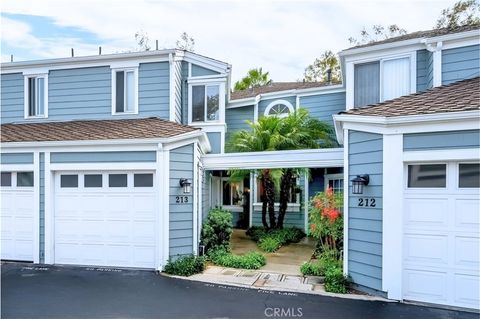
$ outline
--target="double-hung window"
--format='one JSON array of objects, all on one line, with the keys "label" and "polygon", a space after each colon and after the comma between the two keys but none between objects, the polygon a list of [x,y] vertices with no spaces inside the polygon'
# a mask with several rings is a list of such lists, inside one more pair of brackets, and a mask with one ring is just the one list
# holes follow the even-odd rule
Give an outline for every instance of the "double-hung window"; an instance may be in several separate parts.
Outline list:
[{"label": "double-hung window", "polygon": [[112,103],[113,101],[112,110],[112,114],[125,114],[132,113],[134,114],[138,113],[137,79],[137,72],[138,72],[136,68],[131,68],[127,69],[119,69],[113,70],[112,87],[113,92],[112,97]]},{"label": "double-hung window", "polygon": [[413,93],[412,90],[411,57],[405,57],[383,59],[371,62],[355,64],[354,67],[354,107],[360,107],[385,101]]},{"label": "double-hung window", "polygon": [[213,85],[192,85],[192,100],[191,104],[192,110],[191,114],[192,114],[191,122],[199,122],[218,121],[220,118],[219,114],[220,110],[220,86],[217,84]]},{"label": "double-hung window", "polygon": [[47,75],[34,75],[30,76],[25,76],[25,118],[38,118],[47,117],[48,92],[47,83]]}]

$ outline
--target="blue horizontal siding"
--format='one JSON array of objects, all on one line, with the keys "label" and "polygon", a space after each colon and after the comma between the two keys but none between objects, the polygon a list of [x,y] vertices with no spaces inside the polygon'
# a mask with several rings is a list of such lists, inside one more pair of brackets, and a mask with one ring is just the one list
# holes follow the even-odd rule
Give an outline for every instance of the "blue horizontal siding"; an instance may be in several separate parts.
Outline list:
[{"label": "blue horizontal siding", "polygon": [[[191,194],[184,194],[182,189],[179,185],[180,178],[189,178],[193,183],[194,151],[194,145],[190,144],[170,151],[170,164],[169,189],[170,193],[169,198],[169,255],[174,258],[181,255],[193,254],[193,197],[196,196],[193,186]],[[188,199],[188,203],[176,203],[176,196],[186,196]]]},{"label": "blue horizontal siding", "polygon": [[249,126],[246,121],[248,120],[254,122],[254,106],[252,105],[236,108],[226,109],[226,116],[225,114],[226,120],[227,129],[226,136],[226,142],[228,143],[229,138],[231,137],[234,132],[242,130],[248,130]]},{"label": "blue horizontal siding", "polygon": [[424,91],[432,87],[433,83],[433,54],[427,50],[418,50],[417,53],[417,92]]},{"label": "blue horizontal siding", "polygon": [[24,78],[22,73],[14,73],[12,74],[2,74],[0,77],[1,78],[0,85],[1,99],[0,97],[1,111],[0,122],[1,124],[14,122],[24,120]]},{"label": "blue horizontal siding", "polygon": [[120,151],[118,152],[59,152],[51,153],[51,163],[107,163],[132,162],[156,162],[156,151]]},{"label": "blue horizontal siding", "polygon": [[442,51],[442,84],[444,85],[461,80],[475,77],[480,75],[480,45],[472,45],[463,47],[448,49]]},{"label": "blue horizontal siding", "polygon": [[207,132],[207,135],[210,142],[211,148],[211,153],[212,153],[216,154],[221,153],[221,144],[222,142],[221,137],[221,133],[219,132]]},{"label": "blue horizontal siding", "polygon": [[191,66],[191,70],[192,74],[191,74],[193,77],[200,76],[216,75],[220,74],[219,72],[199,66],[195,64],[192,64]]},{"label": "blue horizontal siding", "polygon": [[33,164],[33,153],[2,153],[0,158],[1,160],[1,164]]},{"label": "blue horizontal siding", "polygon": [[464,131],[438,132],[404,134],[403,139],[404,150],[407,151],[434,150],[451,149],[472,148],[476,148],[480,147],[480,130],[468,130]]},{"label": "blue horizontal siding", "polygon": [[[349,184],[348,256],[348,271],[354,283],[361,287],[365,287],[381,291],[382,285],[382,223],[383,153],[383,140],[382,135],[355,131],[349,131],[349,152],[348,156],[349,168],[349,181],[358,174],[370,174],[370,184],[364,188],[364,195],[354,195]],[[360,197],[375,198],[377,207],[358,207],[358,201]]]},{"label": "blue horizontal siding", "polygon": [[301,97],[299,103],[300,107],[307,109],[310,113],[311,116],[320,120],[328,123],[333,125],[333,115],[346,110],[346,96],[345,92],[340,92],[338,93],[334,93]]}]

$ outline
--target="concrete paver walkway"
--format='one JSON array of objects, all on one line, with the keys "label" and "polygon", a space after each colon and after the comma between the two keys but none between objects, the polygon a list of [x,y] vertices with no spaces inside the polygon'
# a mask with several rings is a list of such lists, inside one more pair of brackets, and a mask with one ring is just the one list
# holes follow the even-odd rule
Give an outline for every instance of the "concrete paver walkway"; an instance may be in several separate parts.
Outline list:
[{"label": "concrete paver walkway", "polygon": [[[287,275],[293,275],[300,276],[300,266],[305,262],[310,260],[315,249],[315,240],[307,237],[298,243],[293,243],[280,248],[277,252],[271,253],[264,253],[266,258],[266,265],[260,269],[262,271],[279,273]],[[251,251],[260,251],[255,242],[248,237],[245,230],[235,229],[233,232],[230,244],[233,254],[241,255]]]}]

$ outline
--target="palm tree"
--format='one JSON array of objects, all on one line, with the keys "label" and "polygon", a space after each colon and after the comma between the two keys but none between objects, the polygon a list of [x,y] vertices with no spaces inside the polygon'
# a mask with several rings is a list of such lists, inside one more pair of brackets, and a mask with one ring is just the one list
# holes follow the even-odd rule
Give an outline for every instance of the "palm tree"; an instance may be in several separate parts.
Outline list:
[{"label": "palm tree", "polygon": [[272,81],[269,77],[269,72],[263,73],[263,71],[261,67],[259,68],[250,69],[247,73],[247,76],[243,77],[241,80],[236,82],[234,86],[234,90],[237,91],[261,86],[266,85],[271,83]]},{"label": "palm tree", "polygon": [[[278,135],[278,129],[281,119],[277,117],[262,117],[256,122],[247,121],[251,130],[244,130],[236,132],[231,136],[227,145],[227,150],[234,152],[254,152],[271,151],[276,150],[276,146],[280,138]],[[274,206],[275,202],[275,171],[270,169],[258,170],[259,179],[263,191],[261,196],[262,204],[262,224],[267,229],[276,227],[276,222]],[[266,221],[267,209],[269,217],[269,223]]]},{"label": "palm tree", "polygon": [[[333,127],[327,123],[319,120],[310,116],[308,110],[300,108],[281,120],[277,128],[279,138],[276,142],[276,150],[283,150],[306,149],[328,148],[338,146],[335,139]],[[280,201],[279,214],[277,222],[277,228],[283,228],[284,220],[291,192],[294,187],[295,176],[299,169],[288,168],[284,168],[280,183]]]}]

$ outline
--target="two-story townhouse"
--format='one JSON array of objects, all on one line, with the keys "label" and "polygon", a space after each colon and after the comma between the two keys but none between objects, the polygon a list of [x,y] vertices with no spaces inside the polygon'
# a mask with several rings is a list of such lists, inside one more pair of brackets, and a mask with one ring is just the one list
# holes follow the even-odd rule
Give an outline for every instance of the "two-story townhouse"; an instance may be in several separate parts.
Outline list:
[{"label": "two-story townhouse", "polygon": [[224,136],[224,113],[230,66],[223,62],[179,50],[161,50],[145,52],[67,58],[1,64],[1,136],[2,258],[52,264],[73,264],[139,267],[161,269],[170,256],[196,253],[198,245],[198,188],[202,154],[219,150],[219,142]]},{"label": "two-story townhouse", "polygon": [[[345,232],[344,269],[358,289],[400,300],[404,299],[473,308],[478,307],[479,235],[478,197],[479,117],[478,80],[455,82],[480,76],[480,45],[478,27],[419,32],[340,52],[344,84],[281,83],[230,94],[230,65],[219,61],[184,51],[171,50],[2,64],[1,100],[2,114],[2,258],[47,263],[128,266],[161,269],[170,256],[197,253],[202,221],[211,207],[222,206],[230,210],[238,226],[260,225],[259,188],[253,173],[241,183],[229,183],[226,176],[229,169],[308,168],[311,173],[296,177],[299,191],[291,198],[285,224],[307,230],[309,197],[329,186],[344,193]],[[335,125],[340,148],[250,153],[225,153],[225,144],[232,132],[247,128],[246,120],[255,121],[262,116],[283,116],[301,107],[308,109],[313,116]],[[440,180],[441,187],[430,187],[429,179]]]}]

